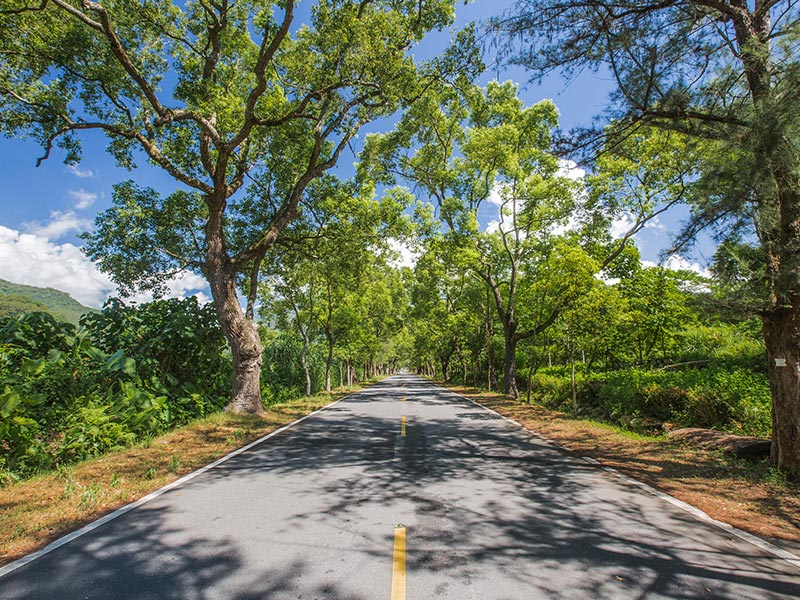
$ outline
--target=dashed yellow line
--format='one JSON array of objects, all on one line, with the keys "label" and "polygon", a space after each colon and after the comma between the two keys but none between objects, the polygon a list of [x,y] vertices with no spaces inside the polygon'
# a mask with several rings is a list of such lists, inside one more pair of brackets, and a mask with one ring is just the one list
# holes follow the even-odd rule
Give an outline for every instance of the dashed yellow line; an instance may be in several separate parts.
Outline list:
[{"label": "dashed yellow line", "polygon": [[394,531],[394,543],[391,594],[391,600],[405,600],[406,596],[406,528],[399,524]]},{"label": "dashed yellow line", "polygon": [[406,416],[402,416],[401,421],[401,434],[400,432],[401,437],[406,437],[406,426],[407,420]]},{"label": "dashed yellow line", "polygon": [[406,397],[404,394],[402,397],[402,401],[404,402],[406,401]]}]

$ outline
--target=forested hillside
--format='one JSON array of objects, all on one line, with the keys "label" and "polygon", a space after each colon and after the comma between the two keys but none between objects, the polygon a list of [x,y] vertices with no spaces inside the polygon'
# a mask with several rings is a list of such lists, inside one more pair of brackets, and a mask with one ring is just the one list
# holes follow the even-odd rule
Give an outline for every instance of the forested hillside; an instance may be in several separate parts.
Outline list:
[{"label": "forested hillside", "polygon": [[33,312],[45,312],[53,315],[56,319],[77,325],[81,315],[96,311],[82,305],[64,292],[51,288],[44,288],[12,283],[0,278],[0,317],[13,317]]}]

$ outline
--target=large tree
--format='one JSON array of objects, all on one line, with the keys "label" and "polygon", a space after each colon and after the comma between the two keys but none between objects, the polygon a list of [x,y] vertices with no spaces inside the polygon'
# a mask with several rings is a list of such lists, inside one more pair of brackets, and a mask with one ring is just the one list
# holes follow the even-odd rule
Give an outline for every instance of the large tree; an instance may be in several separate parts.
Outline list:
[{"label": "large tree", "polygon": [[614,129],[621,135],[643,124],[679,132],[705,146],[706,157],[690,223],[680,240],[692,240],[703,227],[713,227],[723,237],[757,241],[762,261],[759,311],[762,318],[773,404],[772,460],[800,478],[800,174],[800,112],[798,44],[800,37],[800,5],[793,0],[762,0],[586,1],[522,0],[495,25],[507,35],[509,59],[530,68],[537,77],[558,68],[571,75],[585,69],[607,69],[618,83],[608,112],[621,126]]},{"label": "large tree", "polygon": [[259,373],[263,352],[251,312],[243,310],[236,294],[243,275],[251,280],[244,287],[254,299],[260,264],[287,225],[302,212],[307,185],[333,167],[363,124],[393,112],[418,94],[424,79],[441,78],[466,53],[458,52],[420,72],[408,50],[429,30],[449,24],[453,17],[453,0],[377,0],[371,1],[319,0],[300,24],[294,0],[190,0],[182,3],[169,0],[5,0],[0,11],[0,129],[6,136],[29,135],[43,146],[42,162],[56,144],[64,149],[68,164],[80,160],[79,134],[95,129],[109,137],[109,151],[121,165],[132,167],[141,156],[170,175],[179,190],[166,198],[130,183],[117,188],[114,207],[98,217],[98,231],[89,238],[88,253],[124,287],[157,287],[172,273],[188,267],[206,276],[222,327],[232,349],[234,372],[230,410],[260,413]]}]

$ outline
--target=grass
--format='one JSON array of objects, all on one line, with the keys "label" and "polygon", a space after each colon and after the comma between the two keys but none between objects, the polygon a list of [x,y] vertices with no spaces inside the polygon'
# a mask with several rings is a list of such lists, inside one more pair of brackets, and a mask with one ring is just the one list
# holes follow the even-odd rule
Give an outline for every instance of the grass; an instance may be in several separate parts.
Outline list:
[{"label": "grass", "polygon": [[777,544],[796,552],[800,551],[800,484],[788,481],[784,473],[765,461],[751,461],[733,458],[721,452],[682,445],[661,436],[649,436],[631,432],[617,426],[579,418],[515,400],[508,396],[479,389],[448,385],[449,388],[517,421],[528,429],[556,442],[581,456],[590,456],[606,466],[612,467],[626,475],[655,487],[700,509],[713,518],[754,534],[770,539]]},{"label": "grass", "polygon": [[352,391],[337,391],[331,396],[324,394],[269,406],[264,416],[249,416],[217,413],[143,443],[74,465],[69,466],[0,488],[0,566],[43,547],[51,541],[155,490],[251,441],[328,404]]}]

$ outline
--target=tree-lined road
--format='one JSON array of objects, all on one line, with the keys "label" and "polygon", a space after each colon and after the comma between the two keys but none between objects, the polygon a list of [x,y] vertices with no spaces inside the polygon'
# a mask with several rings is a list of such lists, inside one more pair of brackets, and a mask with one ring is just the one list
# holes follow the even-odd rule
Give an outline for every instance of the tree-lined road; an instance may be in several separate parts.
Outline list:
[{"label": "tree-lined road", "polygon": [[787,598],[800,596],[800,569],[700,520],[657,497],[549,445],[473,403],[413,376],[395,376],[353,395],[280,434],[0,579],[0,599],[134,598],[138,599],[274,598],[391,599],[393,574],[402,566],[394,549],[396,527],[406,530],[406,591],[408,599],[661,598]]}]

